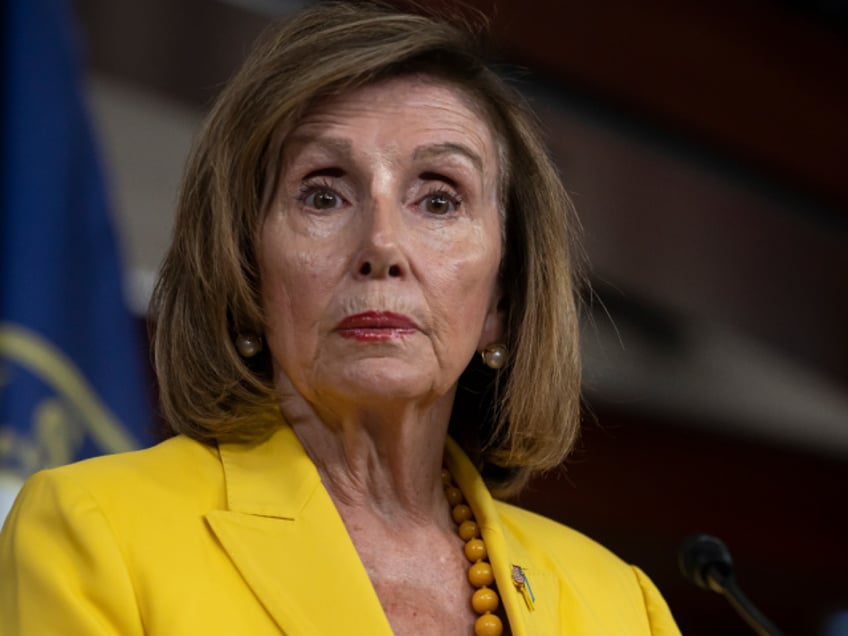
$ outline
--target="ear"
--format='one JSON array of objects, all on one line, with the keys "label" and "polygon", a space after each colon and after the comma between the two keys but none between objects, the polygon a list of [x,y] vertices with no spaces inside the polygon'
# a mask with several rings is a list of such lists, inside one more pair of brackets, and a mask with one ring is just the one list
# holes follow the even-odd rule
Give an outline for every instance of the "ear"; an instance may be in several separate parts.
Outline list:
[{"label": "ear", "polygon": [[481,351],[491,344],[498,343],[504,343],[506,314],[504,299],[499,289],[494,294],[484,321],[483,327],[478,345],[477,350]]}]

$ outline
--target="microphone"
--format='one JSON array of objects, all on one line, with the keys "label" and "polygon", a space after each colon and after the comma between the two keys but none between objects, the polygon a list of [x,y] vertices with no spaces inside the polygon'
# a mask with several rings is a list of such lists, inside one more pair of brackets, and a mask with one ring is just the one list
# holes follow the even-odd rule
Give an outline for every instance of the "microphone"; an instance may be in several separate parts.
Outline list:
[{"label": "microphone", "polygon": [[722,594],[751,628],[760,636],[783,636],[781,632],[759,611],[743,593],[736,583],[731,556],[725,544],[718,538],[703,534],[687,536],[680,549],[678,558],[681,571],[685,578],[699,587]]}]

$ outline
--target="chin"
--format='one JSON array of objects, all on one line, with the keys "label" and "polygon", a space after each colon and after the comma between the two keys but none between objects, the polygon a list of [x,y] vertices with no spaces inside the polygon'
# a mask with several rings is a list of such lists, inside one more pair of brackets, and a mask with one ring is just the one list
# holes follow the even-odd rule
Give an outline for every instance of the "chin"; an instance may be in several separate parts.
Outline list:
[{"label": "chin", "polygon": [[[374,358],[366,360],[360,360],[345,367],[336,387],[354,399],[359,398],[365,401],[382,399],[391,402],[399,400],[415,400],[440,397],[439,393],[445,393],[452,384],[440,380],[435,373],[430,372],[421,365],[416,365],[390,358]],[[445,391],[439,391],[437,387],[445,383]]]}]

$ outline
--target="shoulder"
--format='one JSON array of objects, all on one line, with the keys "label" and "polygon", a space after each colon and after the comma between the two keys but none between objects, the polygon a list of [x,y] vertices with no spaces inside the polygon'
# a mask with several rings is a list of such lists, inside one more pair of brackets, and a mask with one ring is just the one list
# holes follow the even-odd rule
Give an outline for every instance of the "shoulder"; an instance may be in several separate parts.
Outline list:
[{"label": "shoulder", "polygon": [[[198,598],[204,589],[195,580],[187,587],[183,572],[208,572],[214,567],[227,571],[226,555],[216,558],[214,537],[206,531],[204,515],[212,508],[223,507],[225,492],[218,450],[179,436],[146,450],[105,456],[35,473],[24,485],[0,533],[0,580],[9,580],[8,591],[0,584],[0,616],[10,616],[8,626],[14,633],[87,634],[100,633],[143,634],[143,614],[154,600],[158,609],[172,602],[178,606],[190,587]],[[162,564],[170,564],[169,577],[162,578]],[[8,625],[0,619],[0,633]]]},{"label": "shoulder", "polygon": [[503,502],[496,502],[505,538],[516,548],[525,554],[532,563],[553,575],[558,580],[561,604],[572,612],[571,620],[597,620],[603,616],[604,627],[594,623],[590,633],[631,633],[636,633],[635,626],[642,623],[650,634],[680,634],[665,601],[650,579],[639,568],[627,563],[604,546],[576,530],[535,513]]},{"label": "shoulder", "polygon": [[119,477],[129,478],[140,475],[146,478],[187,478],[206,467],[220,465],[217,448],[183,436],[175,436],[148,448],[134,451],[99,456],[45,471],[58,479],[69,479],[101,482],[104,478]]},{"label": "shoulder", "polygon": [[497,502],[501,525],[508,540],[517,544],[537,563],[544,564],[545,568],[568,578],[570,583],[585,588],[601,587],[625,590],[635,590],[636,579],[632,567],[607,548],[577,530],[525,509],[507,503]]},{"label": "shoulder", "polygon": [[515,538],[529,546],[544,545],[551,559],[565,559],[573,567],[585,564],[595,569],[599,567],[612,570],[631,567],[612,552],[589,537],[574,529],[531,511],[503,502],[497,502],[496,505],[504,528]]},{"label": "shoulder", "polygon": [[225,507],[226,497],[222,469],[217,450],[184,437],[176,437],[144,450],[103,456],[36,473],[25,482],[0,533],[0,570],[5,563],[41,564],[45,550],[55,560],[73,561],[81,554],[88,555],[89,563],[101,563],[110,550],[116,550],[125,557],[135,552],[164,554],[186,536],[196,541],[206,513],[212,509]]},{"label": "shoulder", "polygon": [[179,436],[143,450],[101,456],[37,473],[26,482],[19,496],[17,506],[29,509],[48,506],[58,512],[62,510],[69,514],[94,506],[108,513],[131,512],[135,509],[178,507],[206,496],[219,499],[223,490],[223,476],[217,449],[184,437]]}]

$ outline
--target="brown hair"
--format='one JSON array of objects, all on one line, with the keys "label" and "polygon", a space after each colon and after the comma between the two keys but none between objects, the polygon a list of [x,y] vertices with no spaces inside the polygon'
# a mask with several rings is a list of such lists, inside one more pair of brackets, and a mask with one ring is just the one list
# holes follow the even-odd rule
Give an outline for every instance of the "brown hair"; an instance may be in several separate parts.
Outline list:
[{"label": "brown hair", "polygon": [[267,351],[249,360],[241,358],[232,343],[236,334],[248,331],[261,332],[264,321],[260,296],[256,246],[263,219],[263,195],[278,167],[279,150],[276,146],[312,106],[330,97],[383,78],[421,72],[455,85],[480,105],[502,147],[501,174],[505,248],[501,271],[509,362],[496,375],[475,360],[461,376],[450,429],[501,495],[518,489],[532,472],[558,466],[573,444],[579,425],[580,368],[575,284],[576,222],[569,199],[541,140],[536,122],[519,95],[483,64],[476,30],[445,19],[369,4],[343,2],[315,6],[270,29],[222,93],[208,117],[187,164],[171,246],[163,264],[151,304],[154,356],[164,417],[175,432],[203,441],[260,441],[282,424]]}]

